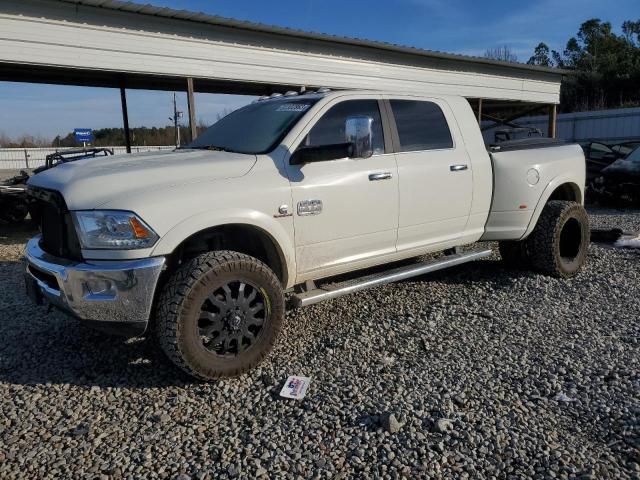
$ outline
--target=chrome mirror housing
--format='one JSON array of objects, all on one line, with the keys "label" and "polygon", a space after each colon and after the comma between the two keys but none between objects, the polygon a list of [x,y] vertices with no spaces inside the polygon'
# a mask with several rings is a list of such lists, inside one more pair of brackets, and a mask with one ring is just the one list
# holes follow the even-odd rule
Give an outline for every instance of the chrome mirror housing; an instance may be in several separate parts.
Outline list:
[{"label": "chrome mirror housing", "polygon": [[373,118],[368,116],[355,116],[346,118],[345,131],[346,142],[351,144],[353,148],[351,158],[370,158],[373,154]]}]

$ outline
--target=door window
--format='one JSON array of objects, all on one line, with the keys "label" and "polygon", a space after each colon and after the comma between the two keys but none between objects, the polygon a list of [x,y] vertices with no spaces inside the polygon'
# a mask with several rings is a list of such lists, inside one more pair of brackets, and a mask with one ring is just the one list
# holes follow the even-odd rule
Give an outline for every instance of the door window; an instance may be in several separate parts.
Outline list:
[{"label": "door window", "polygon": [[404,100],[391,100],[390,102],[397,128],[400,142],[400,152],[453,148],[453,143],[451,133],[443,113],[439,106],[432,102]]},{"label": "door window", "polygon": [[346,140],[345,129],[346,118],[354,116],[368,116],[373,118],[373,148],[374,154],[384,154],[384,142],[383,131],[380,113],[377,100],[351,100],[342,102],[330,108],[316,124],[312,128],[303,143],[306,146],[321,146],[345,143]]}]

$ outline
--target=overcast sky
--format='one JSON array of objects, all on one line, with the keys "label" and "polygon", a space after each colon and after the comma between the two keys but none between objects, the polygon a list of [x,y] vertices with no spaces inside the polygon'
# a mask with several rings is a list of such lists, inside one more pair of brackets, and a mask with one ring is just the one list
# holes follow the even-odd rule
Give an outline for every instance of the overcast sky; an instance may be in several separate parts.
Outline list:
[{"label": "overcast sky", "polygon": [[[273,2],[262,0],[152,0],[135,2],[203,12],[228,17],[325,33],[371,39],[441,51],[482,56],[486,49],[508,45],[523,63],[527,61],[537,43],[544,41],[555,49],[562,49],[567,39],[575,34],[583,21],[594,18],[610,21],[618,31],[623,20],[640,18],[639,0],[540,0],[525,2],[509,0],[480,1],[476,0],[294,0],[280,0]],[[95,128],[122,126],[118,90],[105,89],[8,83],[0,82],[0,132],[15,136],[26,134],[48,137],[65,134],[75,127]],[[130,126],[162,126],[169,123],[172,96],[171,92],[128,91]],[[218,113],[247,103],[251,98],[243,97],[199,94],[196,100],[198,118],[208,123],[215,121]],[[186,111],[185,94],[179,94],[180,109]]]}]

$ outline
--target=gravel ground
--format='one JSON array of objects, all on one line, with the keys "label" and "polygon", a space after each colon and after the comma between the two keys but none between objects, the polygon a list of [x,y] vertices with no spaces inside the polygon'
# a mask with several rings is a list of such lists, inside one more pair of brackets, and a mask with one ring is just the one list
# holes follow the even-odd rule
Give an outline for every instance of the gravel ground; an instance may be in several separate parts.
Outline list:
[{"label": "gravel ground", "polygon": [[0,169],[0,181],[10,178],[19,174],[20,173],[20,169]]},{"label": "gravel ground", "polygon": [[[0,458],[0,478],[327,478],[640,478],[640,326],[640,252],[592,245],[586,270],[576,278],[565,282],[534,274],[505,270],[496,257],[446,272],[382,287],[288,314],[285,330],[271,357],[257,369],[237,379],[206,384],[191,382],[168,364],[148,340],[119,340],[92,331],[61,315],[26,306],[17,260],[25,231],[0,236]],[[640,231],[640,212],[591,211],[596,226],[619,226],[630,233]],[[289,374],[312,376],[312,384],[304,401],[281,400],[277,394]]]},{"label": "gravel ground", "polygon": [[623,210],[607,208],[600,208],[592,207],[587,210],[589,210],[591,226],[593,228],[600,228],[604,229],[619,228],[623,230],[626,234],[634,234],[636,235],[640,233],[640,210]]}]

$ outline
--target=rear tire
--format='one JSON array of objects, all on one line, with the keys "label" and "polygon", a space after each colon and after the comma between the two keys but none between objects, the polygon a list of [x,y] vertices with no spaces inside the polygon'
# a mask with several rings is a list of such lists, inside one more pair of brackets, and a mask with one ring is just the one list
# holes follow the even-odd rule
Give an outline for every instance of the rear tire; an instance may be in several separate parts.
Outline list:
[{"label": "rear tire", "polygon": [[530,256],[527,247],[527,242],[523,241],[501,241],[499,244],[499,251],[502,259],[506,266],[515,269],[526,269],[530,268],[531,264]]},{"label": "rear tire", "polygon": [[575,202],[554,200],[548,202],[544,208],[534,230],[527,240],[527,248],[530,255],[532,267],[542,273],[559,278],[569,278],[575,276],[582,268],[586,260],[590,239],[589,217],[583,206]]},{"label": "rear tire", "polygon": [[250,256],[231,251],[217,251],[202,254],[185,263],[172,276],[164,288],[158,303],[156,336],[163,351],[174,364],[193,377],[204,380],[240,375],[260,363],[271,350],[282,325],[285,310],[283,290],[277,277],[264,263]]}]

